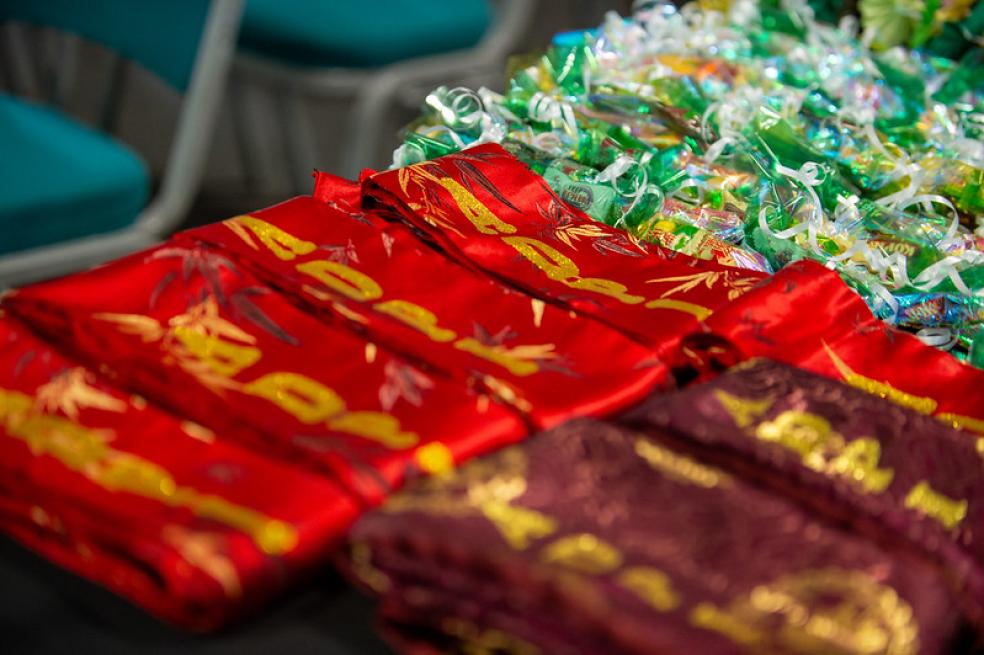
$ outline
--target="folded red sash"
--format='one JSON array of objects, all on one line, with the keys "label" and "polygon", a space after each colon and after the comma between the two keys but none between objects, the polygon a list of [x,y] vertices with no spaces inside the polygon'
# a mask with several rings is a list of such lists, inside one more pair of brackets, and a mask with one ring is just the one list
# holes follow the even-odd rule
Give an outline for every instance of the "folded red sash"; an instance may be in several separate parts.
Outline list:
[{"label": "folded red sash", "polygon": [[106,371],[114,381],[212,429],[245,443],[261,454],[306,466],[331,476],[370,504],[377,502],[411,470],[443,470],[456,462],[524,437],[527,428],[513,411],[487,396],[441,376],[429,373],[346,330],[327,325],[300,311],[219,252],[204,247],[167,244],[82,274],[23,289],[5,301],[11,310],[75,356]]},{"label": "folded red sash", "polygon": [[348,196],[358,201],[359,185],[322,174],[317,192],[329,202],[306,197],[185,233],[182,239],[204,241],[247,268],[303,308],[356,330],[370,339],[463,383],[480,387],[529,417],[535,427],[549,427],[574,416],[605,415],[630,405],[667,378],[668,369],[659,363],[652,351],[607,326],[511,290],[486,276],[459,266],[423,244],[402,225],[389,223],[344,202]]},{"label": "folded red sash", "polygon": [[105,586],[167,620],[194,630],[210,629],[257,606],[318,563],[358,513],[357,501],[336,482],[258,455],[198,425],[166,414],[141,398],[114,389],[86,368],[66,359],[10,319],[0,318],[0,530],[66,568]]},{"label": "folded red sash", "polygon": [[728,340],[737,350],[740,357],[765,357],[781,361],[840,380],[851,386],[936,418],[953,427],[984,433],[984,371],[967,365],[943,351],[927,346],[912,335],[896,330],[874,317],[861,298],[841,281],[837,274],[813,262],[801,261],[786,267],[769,280],[721,309],[706,320],[705,329]]},{"label": "folded red sash", "polygon": [[449,255],[500,278],[536,296],[606,322],[663,352],[673,349],[681,336],[696,328],[698,322],[754,286],[764,275],[691,258],[653,244],[632,240],[627,233],[595,221],[557,197],[543,179],[497,145],[487,144],[442,158],[371,176],[364,184],[369,201],[409,222],[443,247]]},{"label": "folded red sash", "polygon": [[565,425],[406,490],[360,520],[350,533],[347,562],[352,577],[381,599],[381,613],[396,644],[406,653],[489,652],[572,654],[673,653],[879,654],[943,654],[957,635],[960,617],[943,574],[920,555],[875,543],[808,514],[801,506],[667,447],[657,429],[646,435],[588,419]]},{"label": "folded red sash", "polygon": [[[496,145],[484,145],[441,158],[369,177],[364,184],[367,200],[412,224],[454,257],[501,278],[545,300],[589,314],[654,347],[663,361],[679,361],[682,336],[707,330],[729,341],[736,357],[766,356],[843,380],[849,384],[940,418],[951,425],[984,433],[984,373],[885,325],[871,314],[864,302],[831,271],[811,261],[798,262],[766,280],[762,274],[725,267],[631,240],[625,232],[600,224],[558,199],[542,179]],[[708,354],[697,352],[692,355],[700,360]]]}]

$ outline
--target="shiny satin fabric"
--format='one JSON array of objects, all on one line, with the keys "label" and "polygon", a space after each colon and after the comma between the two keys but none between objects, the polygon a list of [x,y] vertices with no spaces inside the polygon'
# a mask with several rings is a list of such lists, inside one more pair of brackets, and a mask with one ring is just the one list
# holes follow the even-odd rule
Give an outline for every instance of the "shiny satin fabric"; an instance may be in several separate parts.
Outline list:
[{"label": "shiny satin fabric", "polygon": [[[702,261],[630,239],[626,232],[600,224],[556,198],[542,179],[496,145],[483,145],[435,160],[371,176],[363,182],[367,199],[403,219],[443,247],[449,255],[501,278],[545,300],[589,314],[652,346],[664,362],[680,362],[683,336],[710,332],[725,339],[735,358],[766,356],[820,373],[935,416],[954,427],[984,433],[984,373],[879,321],[837,274],[811,261],[798,262],[770,277]],[[706,353],[695,353],[696,359],[707,359]]]},{"label": "shiny satin fabric", "polygon": [[908,655],[946,653],[962,628],[957,604],[940,569],[919,554],[867,539],[814,515],[798,504],[673,448],[657,429],[641,432],[591,420],[578,420],[405,490],[359,520],[349,534],[346,562],[351,577],[380,599],[381,614],[395,645],[404,653],[479,652],[573,654],[671,653],[878,654]]},{"label": "shiny satin fabric", "polygon": [[675,348],[680,336],[695,329],[699,321],[750,289],[766,275],[687,257],[656,245],[635,240],[625,232],[595,221],[558,198],[543,179],[497,145],[487,143],[450,156],[370,176],[363,182],[368,202],[404,219],[442,247],[451,256],[539,297],[606,322],[664,353]]},{"label": "shiny satin fabric", "polygon": [[520,416],[485,394],[429,372],[346,330],[327,325],[297,309],[221,253],[201,246],[166,244],[84,273],[23,289],[5,300],[9,309],[73,355],[104,371],[116,384],[152,399],[174,412],[249,446],[264,456],[303,466],[332,478],[370,505],[377,503],[410,472],[441,470],[459,461],[522,438],[528,431]]},{"label": "shiny satin fabric", "polygon": [[358,184],[320,174],[317,194],[331,199],[297,198],[270,208],[181,234],[184,240],[205,242],[270,284],[301,308],[343,326],[469,386],[480,388],[527,417],[533,426],[542,429],[576,416],[603,416],[630,405],[658,385],[666,386],[669,370],[656,359],[654,352],[607,326],[510,289],[482,274],[463,268],[421,243],[407,228],[345,204],[346,197],[360,198]]},{"label": "shiny satin fabric", "polygon": [[358,501],[336,482],[255,453],[206,428],[165,413],[141,397],[118,390],[92,371],[62,356],[10,318],[0,318],[0,530],[53,561],[116,592],[169,621],[192,630],[209,630],[256,608],[318,564],[359,511]]},{"label": "shiny satin fabric", "polygon": [[766,282],[724,307],[705,321],[705,329],[726,339],[741,357],[764,357],[781,361],[840,380],[851,386],[936,418],[951,427],[984,434],[984,372],[961,362],[947,353],[925,345],[912,335],[896,330],[874,317],[861,298],[841,281],[837,274],[813,262],[801,261],[786,267]]},{"label": "shiny satin fabric", "polygon": [[705,384],[694,385],[677,393],[651,397],[619,420],[635,429],[670,435],[702,458],[741,470],[777,494],[791,497],[821,513],[851,524],[855,530],[880,541],[906,547],[938,563],[969,616],[984,627],[984,495],[984,451],[978,441],[927,416],[821,376],[768,360],[749,360]]}]

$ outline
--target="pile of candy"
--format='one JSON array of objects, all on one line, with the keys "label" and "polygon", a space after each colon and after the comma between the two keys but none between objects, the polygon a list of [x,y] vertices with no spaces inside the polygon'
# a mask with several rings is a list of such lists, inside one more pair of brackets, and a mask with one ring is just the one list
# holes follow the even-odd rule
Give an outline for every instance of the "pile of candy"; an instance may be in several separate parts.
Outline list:
[{"label": "pile of candy", "polygon": [[984,51],[973,46],[957,61],[898,47],[875,53],[870,31],[859,37],[857,21],[846,16],[837,27],[817,21],[810,6],[801,0],[750,2],[694,2],[679,9],[668,3],[645,4],[630,19],[611,14],[597,30],[557,35],[545,56],[513,64],[505,96],[490,91],[440,88],[428,95],[425,114],[408,128],[393,164],[403,166],[482,143],[498,142],[542,175],[560,196],[600,221],[625,229],[632,237],[736,267],[772,272],[802,257],[818,260],[839,272],[881,318],[977,366],[984,367],[984,79]]}]

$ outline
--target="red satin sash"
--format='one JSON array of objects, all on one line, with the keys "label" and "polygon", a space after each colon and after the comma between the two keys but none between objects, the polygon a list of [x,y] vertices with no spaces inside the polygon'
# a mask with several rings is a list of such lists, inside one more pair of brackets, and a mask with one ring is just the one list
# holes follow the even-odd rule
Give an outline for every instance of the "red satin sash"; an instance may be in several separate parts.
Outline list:
[{"label": "red satin sash", "polygon": [[335,481],[257,454],[197,424],[166,414],[141,397],[117,390],[87,368],[65,358],[9,318],[0,319],[0,522],[7,533],[51,560],[125,596],[167,620],[197,631],[212,628],[261,604],[320,561],[359,512],[357,500]]},{"label": "red satin sash", "polygon": [[24,289],[8,300],[9,307],[83,360],[106,369],[114,381],[208,427],[248,444],[261,454],[305,466],[331,476],[372,504],[379,501],[412,470],[444,470],[455,462],[520,439],[528,430],[514,412],[484,394],[422,369],[388,351],[339,328],[329,326],[301,312],[219,252],[200,246],[164,245],[85,273]]},{"label": "red satin sash", "polygon": [[[300,307],[355,330],[381,345],[419,361],[465,384],[480,387],[529,417],[535,427],[546,428],[575,416],[608,414],[632,404],[665,379],[669,370],[658,361],[652,351],[607,326],[510,289],[484,275],[464,268],[424,245],[402,225],[382,221],[375,213],[309,198],[297,198],[271,208],[194,230],[185,235],[219,249],[278,289]],[[346,189],[359,193],[357,184],[321,175],[319,192],[325,195],[325,183],[331,183],[334,193],[327,197],[344,198]]]},{"label": "red satin sash", "polygon": [[597,222],[560,200],[543,180],[497,145],[482,145],[457,154],[372,176],[364,182],[368,199],[396,213],[442,246],[452,256],[544,299],[604,321],[656,348],[661,355],[674,349],[680,337],[696,328],[698,322],[752,288],[764,275],[691,258],[652,244],[632,240],[627,233]]}]

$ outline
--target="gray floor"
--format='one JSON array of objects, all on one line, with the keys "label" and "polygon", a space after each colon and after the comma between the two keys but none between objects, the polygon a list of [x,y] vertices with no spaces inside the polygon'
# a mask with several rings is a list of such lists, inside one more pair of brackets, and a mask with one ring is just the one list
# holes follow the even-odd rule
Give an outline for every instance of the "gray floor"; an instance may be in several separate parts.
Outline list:
[{"label": "gray floor", "polygon": [[158,622],[117,596],[59,569],[7,539],[0,536],[0,652],[7,654],[39,654],[71,652],[75,655],[111,655],[123,653],[213,655],[223,653],[242,655],[284,653],[295,655],[387,655],[391,652],[376,635],[372,626],[372,606],[369,600],[350,588],[334,574],[327,572],[281,599],[266,611],[238,626],[208,637],[189,636]]}]

